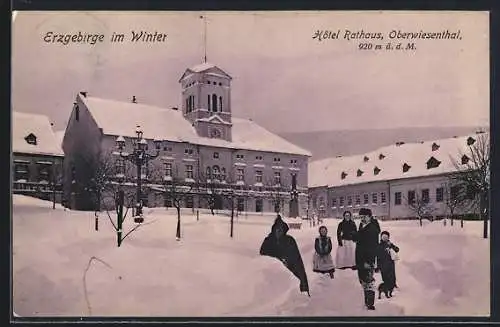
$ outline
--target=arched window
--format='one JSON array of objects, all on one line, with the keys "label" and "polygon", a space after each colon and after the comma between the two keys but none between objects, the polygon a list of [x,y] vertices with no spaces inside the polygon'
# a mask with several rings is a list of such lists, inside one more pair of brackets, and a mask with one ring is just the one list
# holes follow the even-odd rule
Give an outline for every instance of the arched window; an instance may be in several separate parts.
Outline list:
[{"label": "arched window", "polygon": [[219,100],[219,112],[222,112],[222,98],[220,95]]},{"label": "arched window", "polygon": [[224,181],[226,180],[226,170],[225,168],[221,168],[221,180]]},{"label": "arched window", "polygon": [[208,167],[206,169],[206,178],[209,179],[211,178],[211,169],[212,168]]},{"label": "arched window", "polygon": [[213,174],[213,178],[216,180],[219,180],[220,178],[220,170],[218,166],[216,165],[214,166],[213,166],[212,170]]},{"label": "arched window", "polygon": [[217,112],[217,96],[218,95],[214,94],[212,96],[212,110],[213,112]]},{"label": "arched window", "polygon": [[186,110],[185,111],[186,113],[189,112],[189,98],[186,98]]},{"label": "arched window", "polygon": [[207,103],[208,107],[207,106],[209,112],[211,109],[211,98],[209,94],[207,97],[208,98],[207,101],[208,99]]}]

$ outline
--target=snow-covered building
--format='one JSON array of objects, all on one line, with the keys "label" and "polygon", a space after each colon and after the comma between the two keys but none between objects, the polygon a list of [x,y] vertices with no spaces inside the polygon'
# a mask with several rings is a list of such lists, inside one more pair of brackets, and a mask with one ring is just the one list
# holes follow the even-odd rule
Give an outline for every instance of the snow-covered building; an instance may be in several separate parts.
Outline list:
[{"label": "snow-covered building", "polygon": [[[12,187],[13,193],[29,195],[51,200],[54,193],[56,196],[56,201],[60,202],[62,192],[60,188],[62,170],[64,155],[61,146],[56,137],[48,117],[44,115],[12,111],[12,155],[13,159],[12,172]],[[52,187],[55,183],[56,187]]]},{"label": "snow-covered building", "polygon": [[[179,81],[182,89],[182,105],[178,108],[163,108],[140,103],[134,96],[131,101],[118,101],[93,97],[82,91],[76,97],[63,140],[63,147],[66,158],[66,170],[69,177],[65,184],[65,191],[76,199],[75,206],[80,209],[92,207],[92,201],[84,189],[89,175],[82,173],[93,159],[107,157],[116,158],[116,140],[120,137],[126,141],[124,151],[132,152],[136,128],[140,125],[150,153],[159,150],[159,156],[144,167],[141,174],[144,178],[145,189],[143,203],[147,206],[172,206],[171,199],[156,190],[161,190],[161,181],[174,179],[188,185],[196,185],[183,199],[183,207],[207,207],[208,203],[199,185],[208,182],[217,181],[237,191],[237,209],[241,211],[274,212],[277,189],[281,190],[280,207],[286,216],[289,211],[290,194],[293,178],[297,184],[300,215],[307,206],[308,162],[311,153],[272,133],[251,120],[234,117],[232,113],[231,92],[231,77],[215,65],[205,63],[185,70]],[[129,180],[133,186],[137,174],[134,169]],[[214,205],[219,208],[225,205],[221,202]]]},{"label": "snow-covered building", "polygon": [[[416,206],[408,204],[420,200],[425,201],[425,208],[430,216],[440,217],[447,215],[451,204],[447,199],[451,195],[449,175],[457,172],[461,164],[466,166],[472,157],[471,150],[478,138],[482,137],[488,142],[488,133],[478,132],[472,135],[415,143],[407,143],[399,142],[393,145],[386,146],[364,154],[352,156],[331,158],[316,161],[309,163],[309,194],[312,207],[323,217],[342,217],[343,212],[349,210],[355,215],[361,207],[369,207],[374,215],[382,219],[399,219],[416,217]],[[471,213],[474,208],[464,209],[458,209],[457,214]]]}]

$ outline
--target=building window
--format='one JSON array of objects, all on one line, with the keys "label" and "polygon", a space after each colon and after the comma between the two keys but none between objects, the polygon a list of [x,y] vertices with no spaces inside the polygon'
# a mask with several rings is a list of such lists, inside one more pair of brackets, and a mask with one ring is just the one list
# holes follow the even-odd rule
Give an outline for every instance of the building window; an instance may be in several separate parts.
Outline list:
[{"label": "building window", "polygon": [[171,178],[172,174],[172,163],[165,163],[165,176],[170,176]]},{"label": "building window", "polygon": [[352,206],[352,196],[348,195],[350,196],[347,196],[347,206]]},{"label": "building window", "polygon": [[212,96],[212,110],[213,112],[217,112],[217,96],[218,95],[214,94]]},{"label": "building window", "polygon": [[256,170],[255,173],[255,179],[257,183],[262,183],[263,178],[263,174],[262,170]]},{"label": "building window", "polygon": [[403,173],[404,173],[408,172],[411,167],[412,166],[410,166],[406,163],[404,163],[403,168]]},{"label": "building window", "polygon": [[363,172],[362,170],[358,169],[357,172],[357,177],[358,177],[362,176]]},{"label": "building window", "polygon": [[237,154],[236,157],[238,159],[244,159],[244,155],[242,154]]},{"label": "building window", "polygon": [[444,188],[442,187],[438,187],[440,188],[436,188],[436,202],[443,202],[444,196]]},{"label": "building window", "polygon": [[79,121],[79,110],[80,112],[79,107],[77,104],[75,107],[75,120],[78,121]]},{"label": "building window", "polygon": [[341,196],[339,199],[339,204],[341,208],[344,207],[344,196]]},{"label": "building window", "polygon": [[219,112],[222,112],[223,111],[222,102],[222,98],[223,97],[219,96]]},{"label": "building window", "polygon": [[29,144],[33,145],[37,145],[37,137],[32,133],[29,134],[29,135],[25,137],[25,141]]},{"label": "building window", "polygon": [[347,173],[343,172],[341,174],[341,179],[345,179],[347,177]]},{"label": "building window", "polygon": [[277,158],[274,158],[274,162],[280,162],[280,158],[279,157],[275,157]]},{"label": "building window", "polygon": [[208,106],[207,107],[209,112],[211,109],[211,97],[209,94],[207,97],[207,104]]},{"label": "building window", "polygon": [[220,171],[219,167],[215,165],[215,167],[214,165],[212,169],[213,179],[215,180],[219,180],[221,176],[220,175]]},{"label": "building window", "polygon": [[457,185],[455,185],[451,187],[450,192],[450,196],[451,200],[456,200],[458,197],[461,190],[461,186]]},{"label": "building window", "polygon": [[263,160],[263,157],[261,156],[256,156],[256,160],[261,161]]},{"label": "building window", "polygon": [[124,176],[126,167],[125,159],[118,159],[116,162],[116,168],[115,166],[116,172],[116,174],[123,174]]},{"label": "building window", "polygon": [[296,159],[292,159],[290,162],[291,164],[296,165],[297,164],[297,160]]},{"label": "building window", "polygon": [[15,173],[14,180],[16,181],[25,180],[23,181],[28,181],[29,177],[29,165],[26,163],[22,163],[24,164],[15,164]]},{"label": "building window", "polygon": [[213,158],[216,159],[220,158],[219,157],[219,153],[218,152],[214,152],[213,154]]},{"label": "building window", "polygon": [[274,179],[275,185],[280,185],[281,183],[281,172],[277,171],[275,171],[274,174]]},{"label": "building window", "polygon": [[222,181],[226,181],[226,170],[223,166],[223,168],[221,168],[221,179]]},{"label": "building window", "polygon": [[185,154],[190,155],[194,154],[193,153],[193,149],[191,148],[186,148],[185,150]]},{"label": "building window", "polygon": [[38,175],[39,181],[51,181],[51,165],[43,164],[39,164],[38,167]]},{"label": "building window", "polygon": [[365,193],[364,195],[363,193],[363,204],[366,205],[369,203],[369,195]]},{"label": "building window", "polygon": [[381,197],[381,203],[384,204],[386,203],[386,193],[384,192],[382,192],[380,193]]},{"label": "building window", "polygon": [[186,168],[186,178],[192,179],[194,178],[193,169],[193,165],[187,165],[185,166]]},{"label": "building window", "polygon": [[142,165],[141,168],[141,178],[147,178],[148,174],[148,166],[146,165]]},{"label": "building window", "polygon": [[361,196],[358,194],[356,194],[355,197],[355,202],[356,206],[360,206],[361,204]]},{"label": "building window", "polygon": [[422,189],[421,194],[422,192],[422,199],[423,203],[429,203],[430,199],[430,194],[429,189]]},{"label": "building window", "polygon": [[410,190],[409,192],[408,190],[408,204],[413,205],[411,204],[415,204],[416,196],[416,194],[414,190]]},{"label": "building window", "polygon": [[427,161],[426,166],[427,164],[427,169],[437,168],[441,163],[442,162],[433,157],[432,157]]},{"label": "building window", "polygon": [[332,208],[336,208],[337,204],[337,198],[333,197],[335,198],[332,198]]},{"label": "building window", "polygon": [[172,151],[172,147],[167,145],[166,143],[163,147],[164,152],[165,151],[167,151],[171,152]]},{"label": "building window", "polygon": [[395,201],[395,205],[401,205],[402,201],[402,193],[400,192],[395,192],[395,196],[394,201]]},{"label": "building window", "polygon": [[244,169],[240,168],[238,168],[237,171],[237,180],[240,181],[244,181]]},{"label": "building window", "polygon": [[374,175],[378,175],[380,172],[382,170],[377,167],[375,167],[374,170]]},{"label": "building window", "polygon": [[372,193],[372,204],[377,204],[378,200],[378,198],[377,193]]}]

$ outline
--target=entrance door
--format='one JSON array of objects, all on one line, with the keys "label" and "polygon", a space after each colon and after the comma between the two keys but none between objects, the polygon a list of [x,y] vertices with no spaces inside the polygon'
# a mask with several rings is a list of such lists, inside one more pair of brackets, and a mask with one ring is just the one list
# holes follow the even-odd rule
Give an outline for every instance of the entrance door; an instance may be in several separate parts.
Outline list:
[{"label": "entrance door", "polygon": [[245,211],[245,203],[244,198],[238,198],[237,201],[237,211],[241,211],[239,212]]},{"label": "entrance door", "polygon": [[261,199],[256,199],[255,202],[255,206],[256,204],[255,209],[256,207],[255,211],[258,212],[262,212],[263,210],[263,200]]}]

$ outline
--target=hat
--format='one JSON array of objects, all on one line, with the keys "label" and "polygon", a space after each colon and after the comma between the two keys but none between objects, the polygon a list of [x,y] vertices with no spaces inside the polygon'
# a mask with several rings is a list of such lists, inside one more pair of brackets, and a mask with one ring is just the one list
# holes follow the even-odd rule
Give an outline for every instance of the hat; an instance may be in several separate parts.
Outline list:
[{"label": "hat", "polygon": [[389,237],[390,237],[390,233],[387,231],[382,231],[381,234],[381,236],[385,234]]},{"label": "hat", "polygon": [[285,234],[288,232],[289,228],[287,223],[283,221],[280,215],[278,215],[273,224],[271,228],[271,231],[274,233],[277,228],[282,229],[282,230]]},{"label": "hat", "polygon": [[364,215],[372,217],[372,213],[371,209],[365,208],[361,208],[359,211],[359,215],[362,216]]}]

